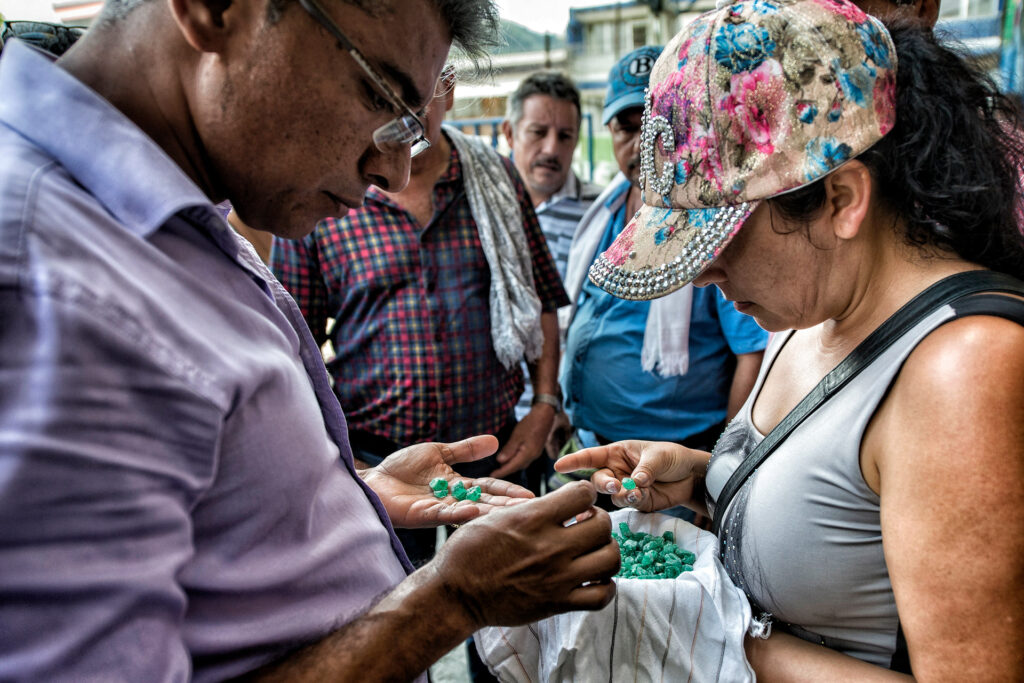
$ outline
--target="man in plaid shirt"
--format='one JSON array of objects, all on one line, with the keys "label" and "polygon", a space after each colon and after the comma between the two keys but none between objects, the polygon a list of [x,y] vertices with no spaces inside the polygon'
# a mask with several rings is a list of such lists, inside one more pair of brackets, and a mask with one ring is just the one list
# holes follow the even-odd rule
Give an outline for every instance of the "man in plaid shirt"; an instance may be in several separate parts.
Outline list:
[{"label": "man in plaid shirt", "polygon": [[[372,467],[388,454],[412,444],[427,441],[454,441],[483,432],[497,435],[501,444],[497,455],[459,467],[463,475],[514,478],[541,453],[556,412],[556,401],[536,400],[529,414],[516,424],[513,410],[525,386],[520,364],[505,367],[496,354],[492,342],[489,297],[491,274],[467,196],[459,154],[440,124],[453,101],[450,79],[443,79],[425,117],[431,147],[413,159],[409,185],[398,194],[371,186],[364,205],[342,217],[321,221],[311,235],[299,241],[275,238],[270,267],[295,299],[319,343],[331,340],[335,354],[327,364],[348,423],[354,456]],[[557,396],[558,335],[556,309],[569,303],[526,190],[511,162],[496,155],[511,180],[522,217],[522,226],[531,256],[533,278],[542,307],[543,352],[530,369],[534,394],[551,398]],[[434,530],[402,530],[398,532],[414,562],[428,558],[433,553]]]}]

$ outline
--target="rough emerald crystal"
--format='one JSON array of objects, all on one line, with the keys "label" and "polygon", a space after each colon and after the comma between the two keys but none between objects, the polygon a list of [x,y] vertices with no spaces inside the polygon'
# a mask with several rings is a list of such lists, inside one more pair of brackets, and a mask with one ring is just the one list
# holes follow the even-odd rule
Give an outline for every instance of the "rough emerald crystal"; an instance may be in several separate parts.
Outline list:
[{"label": "rough emerald crystal", "polygon": [[621,578],[654,579],[672,579],[687,571],[693,571],[692,565],[696,558],[692,552],[679,548],[672,533],[666,532],[660,536],[655,536],[642,532],[632,532],[626,523],[619,523],[619,534],[614,534],[619,546],[621,559],[621,567],[617,576]]}]

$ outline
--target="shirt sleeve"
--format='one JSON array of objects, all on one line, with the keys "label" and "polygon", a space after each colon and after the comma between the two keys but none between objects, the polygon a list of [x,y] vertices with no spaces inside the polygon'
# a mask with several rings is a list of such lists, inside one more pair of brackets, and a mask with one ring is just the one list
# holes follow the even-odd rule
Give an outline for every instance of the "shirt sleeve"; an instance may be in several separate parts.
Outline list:
[{"label": "shirt sleeve", "polygon": [[290,240],[274,237],[271,253],[270,266],[271,270],[296,302],[317,343],[322,345],[327,340],[326,327],[327,321],[333,313],[328,311],[329,295],[322,274],[317,238],[321,231],[322,222],[313,233],[299,240]]},{"label": "shirt sleeve", "polygon": [[533,206],[525,186],[511,161],[503,156],[502,160],[516,189],[517,198],[523,218],[523,225],[531,255],[533,273],[536,290],[542,304],[542,311],[553,312],[562,307],[570,304],[553,258],[536,216]]},{"label": "shirt sleeve", "polygon": [[715,286],[715,300],[718,314],[723,334],[732,352],[736,355],[763,351],[767,345],[769,334],[758,325],[754,318],[745,314],[738,312],[733,304],[725,298],[721,291]]},{"label": "shirt sleeve", "polygon": [[177,373],[189,373],[174,349],[155,343],[138,323],[71,291],[35,293],[0,288],[0,509],[0,671],[11,680],[99,680],[113,673],[124,681],[187,680],[192,665],[181,628],[188,602],[177,575],[194,552],[190,514],[213,477],[223,411],[196,393]]}]

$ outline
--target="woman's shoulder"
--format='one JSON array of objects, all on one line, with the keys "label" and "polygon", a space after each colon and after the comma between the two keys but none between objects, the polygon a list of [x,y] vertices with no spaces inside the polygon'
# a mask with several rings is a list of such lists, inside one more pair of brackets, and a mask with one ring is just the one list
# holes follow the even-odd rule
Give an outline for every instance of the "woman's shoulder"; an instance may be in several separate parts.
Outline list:
[{"label": "woman's shoulder", "polygon": [[1024,336],[1024,325],[994,315],[972,315],[955,319],[937,328],[924,338],[908,356],[876,417],[889,437],[883,440],[900,453],[899,460],[915,452],[922,458],[925,452],[950,454],[950,447],[971,455],[966,460],[972,468],[985,462],[988,454],[997,459],[1007,452],[1024,452]]},{"label": "woman's shoulder", "polygon": [[[1024,386],[1020,380],[1024,375],[1008,373],[1011,366],[1024,364],[1024,323],[1003,315],[972,312],[967,315],[959,315],[934,330],[924,338],[910,354],[901,373],[901,378],[905,376],[916,383],[920,382],[925,386],[944,387],[948,390],[958,387],[968,390],[987,380],[998,384],[1006,381]],[[1019,313],[1024,314],[1024,300],[1014,299],[1019,305]],[[1009,297],[999,296],[1008,301]]]}]

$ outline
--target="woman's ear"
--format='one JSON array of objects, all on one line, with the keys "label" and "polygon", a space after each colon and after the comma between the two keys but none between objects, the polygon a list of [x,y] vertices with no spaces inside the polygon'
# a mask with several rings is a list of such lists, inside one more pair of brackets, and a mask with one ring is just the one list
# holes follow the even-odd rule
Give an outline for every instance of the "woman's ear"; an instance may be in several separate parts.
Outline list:
[{"label": "woman's ear", "polygon": [[242,0],[168,0],[170,10],[186,41],[196,50],[202,52],[223,52],[227,36],[236,26],[245,14],[252,11],[252,5],[261,4]]},{"label": "woman's ear", "polygon": [[825,177],[826,203],[826,214],[830,221],[836,238],[851,239],[859,233],[862,224],[868,214],[873,188],[871,174],[864,164],[856,160],[851,160]]}]

